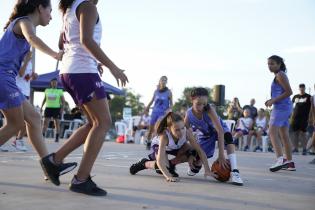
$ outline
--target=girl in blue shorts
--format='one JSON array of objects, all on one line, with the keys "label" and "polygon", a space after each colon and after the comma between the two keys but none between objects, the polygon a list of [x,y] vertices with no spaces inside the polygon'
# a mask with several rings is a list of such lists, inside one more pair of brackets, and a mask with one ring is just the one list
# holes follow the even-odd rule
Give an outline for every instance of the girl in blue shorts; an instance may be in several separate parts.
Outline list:
[{"label": "girl in blue shorts", "polygon": [[[270,137],[277,159],[275,163],[269,168],[271,172],[275,172],[279,170],[284,169],[292,171],[295,171],[295,165],[292,159],[292,151],[289,136],[289,119],[292,112],[292,103],[290,97],[292,94],[292,90],[288,78],[286,74],[286,66],[283,59],[276,55],[274,55],[268,58],[268,65],[270,72],[274,73],[275,77],[271,85],[271,99],[270,99],[264,103],[268,107],[274,106],[273,107],[270,118],[269,125],[269,133]],[[286,154],[286,158],[283,157],[282,144]],[[277,140],[278,134],[280,132],[281,143]]]},{"label": "girl in blue shorts", "polygon": [[30,140],[35,149],[41,158],[40,162],[45,173],[54,184],[59,185],[59,175],[64,174],[63,169],[67,168],[67,173],[76,166],[76,163],[62,164],[62,160],[57,164],[54,160],[54,153],[48,155],[47,149],[41,134],[41,116],[30,103],[23,94],[16,84],[16,77],[26,54],[30,51],[31,46],[38,49],[56,59],[61,60],[63,52],[57,53],[47,46],[35,33],[35,28],[39,25],[44,26],[48,25],[51,19],[51,5],[50,0],[19,0],[16,4],[7,24],[4,29],[6,29],[0,41],[0,109],[6,119],[6,124],[0,128],[0,146],[6,142],[20,130],[24,127],[25,121],[27,126],[27,133]]},{"label": "girl in blue shorts", "polygon": [[162,76],[159,81],[159,84],[157,90],[155,90],[154,94],[151,100],[147,106],[146,109],[148,113],[150,108],[150,107],[154,101],[153,111],[152,109],[150,124],[148,133],[147,138],[147,149],[149,150],[151,146],[151,141],[152,135],[154,132],[154,128],[155,124],[159,118],[165,115],[172,107],[173,106],[172,93],[168,88],[166,85],[167,83],[167,78],[166,76]]}]

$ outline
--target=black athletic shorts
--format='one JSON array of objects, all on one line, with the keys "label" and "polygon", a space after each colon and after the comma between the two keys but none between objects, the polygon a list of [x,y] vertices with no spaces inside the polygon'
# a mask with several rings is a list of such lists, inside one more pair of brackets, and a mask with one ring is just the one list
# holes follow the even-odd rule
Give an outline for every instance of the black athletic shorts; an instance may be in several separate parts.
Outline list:
[{"label": "black athletic shorts", "polygon": [[307,132],[308,122],[308,120],[306,119],[297,119],[299,120],[295,120],[291,122],[291,127],[293,132],[299,131],[306,132]]},{"label": "black athletic shorts", "polygon": [[59,119],[61,118],[60,113],[60,108],[46,108],[44,113],[44,117],[47,118]]}]

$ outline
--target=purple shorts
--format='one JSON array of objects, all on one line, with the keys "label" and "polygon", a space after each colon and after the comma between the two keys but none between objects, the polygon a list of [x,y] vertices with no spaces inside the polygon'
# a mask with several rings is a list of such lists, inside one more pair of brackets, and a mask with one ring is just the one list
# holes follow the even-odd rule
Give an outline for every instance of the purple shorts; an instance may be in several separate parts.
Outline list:
[{"label": "purple shorts", "polygon": [[85,73],[83,74],[62,74],[61,73],[60,78],[65,90],[71,95],[74,101],[77,105],[81,105],[91,101],[94,97],[99,100],[105,98],[107,98],[107,94],[105,90],[104,85],[102,81],[97,73]]},{"label": "purple shorts", "polygon": [[248,131],[247,130],[237,129],[234,131],[238,132],[242,132],[243,135],[248,135]]},{"label": "purple shorts", "polygon": [[26,100],[25,96],[21,93],[20,89],[17,87],[15,77],[14,75],[0,74],[0,91],[1,89],[0,96],[0,109],[2,109],[4,110],[12,108],[21,106],[24,101]]},{"label": "purple shorts", "polygon": [[[149,159],[152,160],[156,160],[156,156],[157,156],[159,148],[159,145],[157,144],[155,144],[151,146],[151,154],[148,155]],[[166,153],[174,156],[177,156],[177,152],[178,154],[179,149],[176,150],[166,151]]]},{"label": "purple shorts", "polygon": [[159,119],[164,116],[165,112],[152,112],[150,121],[150,125],[153,126],[154,126]]}]

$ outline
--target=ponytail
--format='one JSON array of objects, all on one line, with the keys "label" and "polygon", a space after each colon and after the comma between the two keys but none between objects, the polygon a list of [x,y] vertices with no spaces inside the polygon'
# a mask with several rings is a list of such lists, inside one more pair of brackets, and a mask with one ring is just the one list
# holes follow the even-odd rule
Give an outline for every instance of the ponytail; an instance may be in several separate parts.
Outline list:
[{"label": "ponytail", "polygon": [[273,55],[268,58],[269,59],[273,60],[278,64],[280,64],[280,70],[284,72],[286,72],[287,69],[285,63],[284,64],[284,59],[282,57],[275,55]]},{"label": "ponytail", "polygon": [[165,130],[166,129],[172,125],[172,124],[176,122],[183,121],[183,118],[178,114],[174,113],[171,111],[170,111],[160,119],[157,123],[155,128],[158,135],[161,135]]},{"label": "ponytail", "polygon": [[50,0],[18,0],[14,7],[13,11],[10,16],[9,19],[4,28],[4,32],[7,29],[11,22],[17,18],[21,17],[34,13],[37,8],[41,5],[45,8],[48,6],[50,6]]},{"label": "ponytail", "polygon": [[59,4],[59,8],[63,15],[66,13],[67,9],[71,7],[74,1],[75,0],[60,0]]}]

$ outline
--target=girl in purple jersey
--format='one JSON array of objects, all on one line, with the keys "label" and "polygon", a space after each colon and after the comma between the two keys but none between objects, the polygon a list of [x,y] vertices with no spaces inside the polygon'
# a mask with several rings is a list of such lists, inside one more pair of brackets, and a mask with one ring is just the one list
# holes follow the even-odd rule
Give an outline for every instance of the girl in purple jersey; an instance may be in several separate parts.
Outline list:
[{"label": "girl in purple jersey", "polygon": [[[207,156],[207,158],[211,158],[213,156],[215,148],[215,142],[218,141],[219,152],[217,161],[220,163],[221,167],[226,167],[227,163],[224,153],[224,146],[226,146],[228,158],[230,162],[231,167],[230,180],[232,184],[239,185],[243,185],[243,182],[240,176],[239,171],[237,167],[237,163],[235,151],[235,146],[233,142],[232,134],[227,126],[217,115],[215,109],[208,104],[209,96],[208,91],[204,88],[194,88],[191,92],[192,107],[186,112],[185,123],[187,127],[192,129],[195,134],[197,138],[197,141],[205,152]],[[197,160],[193,165],[187,173],[192,176],[199,172],[201,165]]]},{"label": "girl in purple jersey", "polygon": [[172,93],[168,88],[166,85],[168,80],[166,76],[162,76],[159,81],[159,83],[158,87],[155,91],[153,96],[146,108],[146,111],[149,112],[150,107],[153,103],[154,101],[153,111],[152,109],[150,124],[148,133],[147,138],[147,149],[150,149],[152,136],[154,133],[154,127],[159,118],[163,116],[172,108],[173,104]]},{"label": "girl in purple jersey", "polygon": [[56,164],[53,159],[53,154],[49,155],[41,134],[41,118],[40,114],[36,112],[35,108],[27,101],[25,97],[16,85],[16,78],[22,62],[25,56],[30,50],[31,46],[38,49],[56,59],[61,60],[63,52],[57,53],[47,46],[35,33],[35,28],[39,25],[44,26],[48,25],[51,19],[51,5],[50,0],[19,0],[16,4],[8,22],[5,27],[5,31],[0,41],[0,109],[6,119],[6,124],[0,128],[0,146],[6,142],[20,130],[24,127],[26,121],[28,136],[33,146],[41,158],[40,162],[45,173],[55,185],[61,184],[55,177],[62,174],[62,170],[68,167],[75,168],[76,162],[69,165],[61,164]]},{"label": "girl in purple jersey", "polygon": [[[272,83],[271,88],[271,99],[267,100],[264,104],[268,107],[274,106],[273,107],[270,118],[269,125],[269,133],[270,137],[277,159],[275,163],[269,168],[271,172],[275,172],[279,170],[284,169],[292,171],[295,171],[295,165],[292,159],[292,150],[290,141],[289,136],[289,119],[292,112],[292,102],[289,95],[292,95],[292,90],[288,78],[286,74],[286,66],[283,59],[276,55],[274,55],[268,58],[268,65],[270,72],[274,73],[275,77]],[[278,141],[278,135],[279,133],[282,144]],[[286,158],[283,157],[283,149],[285,150]]]}]

